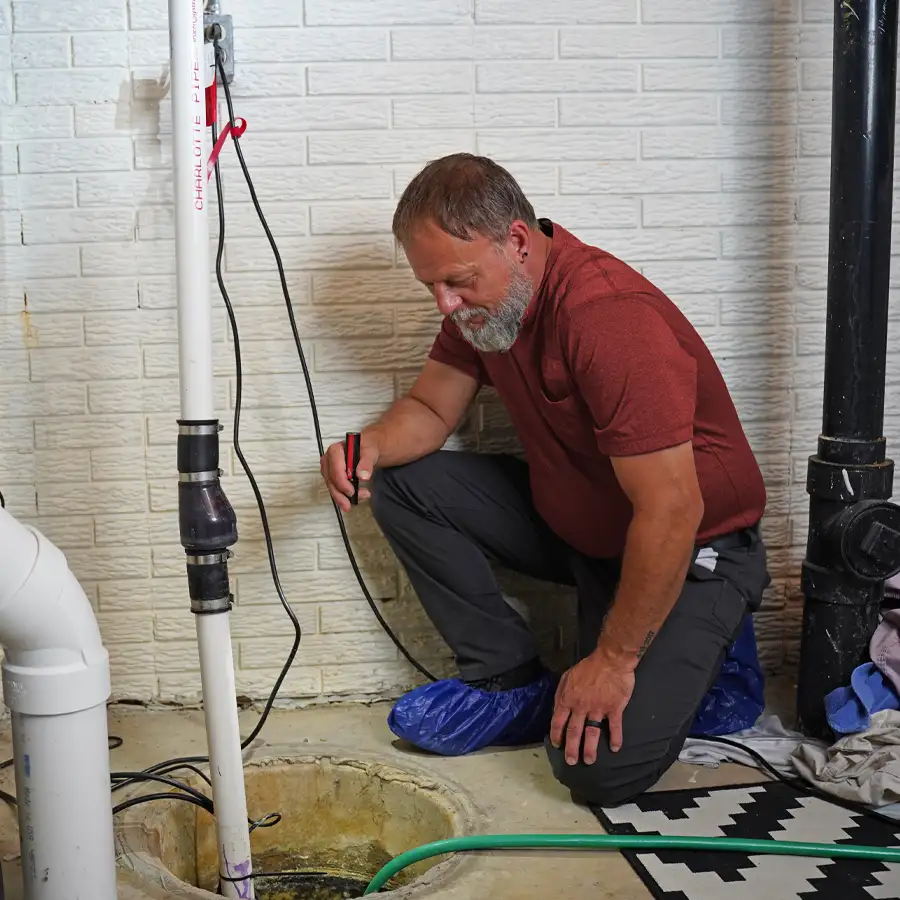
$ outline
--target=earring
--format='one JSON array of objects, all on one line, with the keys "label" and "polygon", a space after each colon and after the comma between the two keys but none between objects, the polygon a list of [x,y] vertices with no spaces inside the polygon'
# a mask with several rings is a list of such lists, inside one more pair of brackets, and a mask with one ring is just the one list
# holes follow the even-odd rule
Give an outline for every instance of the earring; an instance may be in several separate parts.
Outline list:
[{"label": "earring", "polygon": [[528,256],[528,252],[527,251],[522,253],[522,260],[524,261],[527,256]]}]

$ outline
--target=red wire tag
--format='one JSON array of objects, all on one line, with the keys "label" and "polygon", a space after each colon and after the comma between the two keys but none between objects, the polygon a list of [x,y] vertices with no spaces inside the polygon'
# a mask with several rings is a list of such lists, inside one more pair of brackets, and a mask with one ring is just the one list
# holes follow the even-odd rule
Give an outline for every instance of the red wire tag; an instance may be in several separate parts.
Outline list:
[{"label": "red wire tag", "polygon": [[214,79],[212,84],[206,88],[205,98],[206,100],[206,126],[210,127],[217,122],[217,83]]},{"label": "red wire tag", "polygon": [[241,118],[236,118],[234,130],[230,122],[226,123],[215,144],[210,155],[207,168],[207,181],[211,178],[214,170],[215,164],[227,138],[231,133],[234,139],[241,137],[247,128],[247,123],[245,119]]}]

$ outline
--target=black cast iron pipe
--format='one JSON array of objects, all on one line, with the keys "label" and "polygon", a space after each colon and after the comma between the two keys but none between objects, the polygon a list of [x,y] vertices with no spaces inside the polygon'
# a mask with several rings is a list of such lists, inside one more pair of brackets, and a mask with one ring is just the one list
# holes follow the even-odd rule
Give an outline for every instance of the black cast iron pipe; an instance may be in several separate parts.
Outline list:
[{"label": "black cast iron pipe", "polygon": [[883,427],[895,131],[898,0],[834,0],[834,12],[831,184],[823,422],[817,453],[809,459],[807,489],[810,496],[810,525],[801,582],[805,599],[797,700],[799,728],[808,735],[830,739],[823,699],[834,688],[848,684],[853,669],[868,658],[869,641],[876,626],[885,579],[900,570],[900,508],[885,501],[892,495],[893,462],[887,458]]}]

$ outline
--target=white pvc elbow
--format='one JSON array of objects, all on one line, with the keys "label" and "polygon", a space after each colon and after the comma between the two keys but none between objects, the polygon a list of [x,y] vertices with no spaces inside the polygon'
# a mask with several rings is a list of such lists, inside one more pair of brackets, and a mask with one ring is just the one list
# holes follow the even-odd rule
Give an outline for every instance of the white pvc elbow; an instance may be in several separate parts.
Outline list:
[{"label": "white pvc elbow", "polygon": [[0,641],[6,653],[2,668],[4,701],[12,711],[35,715],[57,715],[89,708],[106,701],[111,691],[108,658],[91,605],[67,563],[65,555],[37,530],[20,523],[0,507]]}]

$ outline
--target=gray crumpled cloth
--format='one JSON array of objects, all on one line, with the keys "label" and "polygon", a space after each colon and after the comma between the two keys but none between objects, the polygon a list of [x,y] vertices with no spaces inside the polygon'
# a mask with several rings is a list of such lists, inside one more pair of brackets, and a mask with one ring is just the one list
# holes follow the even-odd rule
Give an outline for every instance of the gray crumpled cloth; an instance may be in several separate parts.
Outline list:
[{"label": "gray crumpled cloth", "polygon": [[824,748],[813,742],[802,743],[795,751],[792,758],[795,767],[801,776],[821,789],[841,798],[879,807],[900,801],[900,711],[885,710],[872,714],[870,727],[865,731],[843,737],[832,745]]}]

